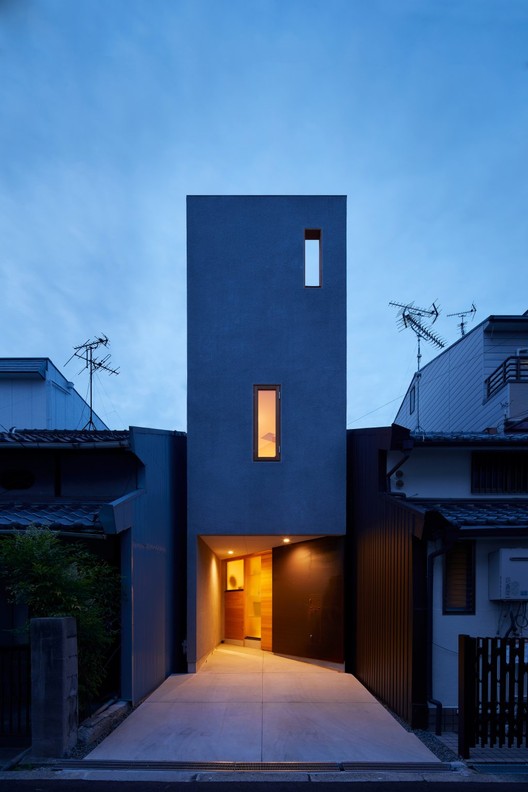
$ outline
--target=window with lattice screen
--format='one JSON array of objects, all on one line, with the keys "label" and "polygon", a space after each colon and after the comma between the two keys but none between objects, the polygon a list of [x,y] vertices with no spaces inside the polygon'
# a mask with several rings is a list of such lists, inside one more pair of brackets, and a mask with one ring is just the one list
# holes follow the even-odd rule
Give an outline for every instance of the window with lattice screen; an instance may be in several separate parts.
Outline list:
[{"label": "window with lattice screen", "polygon": [[475,571],[474,544],[470,542],[458,542],[445,554],[444,563],[443,598],[443,614],[475,614]]}]

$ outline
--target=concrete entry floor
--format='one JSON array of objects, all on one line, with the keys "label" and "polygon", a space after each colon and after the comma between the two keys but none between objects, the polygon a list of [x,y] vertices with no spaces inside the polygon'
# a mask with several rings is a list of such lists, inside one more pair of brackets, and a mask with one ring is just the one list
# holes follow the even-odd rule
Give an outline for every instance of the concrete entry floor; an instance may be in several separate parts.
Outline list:
[{"label": "concrete entry floor", "polygon": [[112,733],[87,756],[86,760],[139,760],[187,762],[365,762],[433,763],[439,761],[414,734],[407,732],[353,676],[332,669],[250,648],[220,645],[196,674],[171,676]]}]

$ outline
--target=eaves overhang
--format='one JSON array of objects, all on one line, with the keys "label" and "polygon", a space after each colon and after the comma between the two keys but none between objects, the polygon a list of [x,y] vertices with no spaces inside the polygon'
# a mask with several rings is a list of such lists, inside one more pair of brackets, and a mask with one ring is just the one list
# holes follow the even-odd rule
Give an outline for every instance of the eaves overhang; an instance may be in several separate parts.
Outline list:
[{"label": "eaves overhang", "polygon": [[95,536],[104,536],[104,528],[99,518],[102,503],[94,501],[40,501],[0,502],[0,533],[11,533],[15,530],[24,530],[33,526],[44,528],[70,535]]},{"label": "eaves overhang", "polygon": [[523,536],[528,539],[528,499],[494,500],[424,499],[415,499],[411,501],[404,499],[400,501],[408,508],[420,511],[424,516],[424,523],[426,535],[442,533],[452,536],[454,532],[461,538]]},{"label": "eaves overhang", "polygon": [[135,523],[135,507],[137,500],[144,494],[144,490],[136,490],[111,502],[105,502],[98,500],[71,500],[63,499],[10,502],[0,502],[0,534],[9,534],[17,530],[25,530],[33,526],[45,528],[70,536],[79,536],[85,538],[101,538],[118,534],[129,528],[133,528]]},{"label": "eaves overhang", "polygon": [[522,315],[490,315],[486,321],[484,328],[484,333],[491,334],[496,331],[505,332],[513,332],[528,333],[528,314]]},{"label": "eaves overhang", "polygon": [[40,379],[45,380],[48,365],[51,361],[47,358],[0,358],[0,379]]},{"label": "eaves overhang", "polygon": [[458,447],[462,446],[469,447],[513,447],[518,448],[523,446],[528,448],[528,434],[522,433],[512,433],[508,434],[500,433],[439,433],[411,432],[410,436],[413,443],[414,447],[426,446],[445,447]]},{"label": "eaves overhang", "polygon": [[6,432],[0,432],[0,450],[11,448],[43,448],[48,449],[67,448],[71,449],[84,448],[98,449],[113,448],[130,448],[130,434],[128,430],[30,430],[26,429]]},{"label": "eaves overhang", "polygon": [[394,423],[391,427],[391,449],[407,451],[419,447],[483,447],[487,448],[500,447],[528,448],[528,433],[518,431],[509,433],[489,432],[429,432],[412,430]]}]

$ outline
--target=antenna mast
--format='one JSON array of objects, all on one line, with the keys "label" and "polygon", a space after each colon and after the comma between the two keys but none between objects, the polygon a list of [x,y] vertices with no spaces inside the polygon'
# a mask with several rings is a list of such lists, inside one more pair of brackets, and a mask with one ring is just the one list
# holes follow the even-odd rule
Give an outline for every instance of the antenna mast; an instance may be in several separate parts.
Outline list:
[{"label": "antenna mast", "polygon": [[473,302],[470,309],[466,311],[456,313],[452,313],[447,315],[449,317],[459,317],[460,319],[458,326],[461,332],[461,337],[465,336],[465,328],[468,320],[466,319],[467,315],[471,317],[469,321],[473,320],[477,309]]},{"label": "antenna mast", "polygon": [[102,370],[115,375],[119,374],[119,369],[114,369],[109,366],[109,362],[111,355],[109,353],[99,360],[93,355],[94,351],[102,346],[109,347],[109,339],[104,334],[86,342],[74,348],[74,352],[65,365],[66,365],[75,357],[84,360],[85,364],[79,373],[83,370],[89,368],[89,403],[90,415],[89,420],[82,429],[95,430],[96,428],[93,418],[93,376],[96,371]]},{"label": "antenna mast", "polygon": [[417,340],[417,360],[416,383],[416,406],[417,420],[416,431],[424,431],[420,425],[420,391],[421,369],[421,340],[424,340],[439,348],[443,348],[447,343],[433,331],[430,326],[426,326],[425,321],[431,326],[437,319],[440,312],[434,301],[429,309],[420,308],[411,303],[404,304],[391,301],[389,305],[399,308],[398,317],[398,324],[401,330],[409,328],[414,332]]}]

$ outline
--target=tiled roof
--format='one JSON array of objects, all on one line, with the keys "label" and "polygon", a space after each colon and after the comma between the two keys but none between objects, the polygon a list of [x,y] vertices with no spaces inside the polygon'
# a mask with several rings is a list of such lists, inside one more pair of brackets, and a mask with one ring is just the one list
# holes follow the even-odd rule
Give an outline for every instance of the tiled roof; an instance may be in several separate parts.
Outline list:
[{"label": "tiled roof", "polygon": [[461,433],[421,432],[411,431],[410,435],[416,445],[422,444],[429,445],[523,445],[528,445],[528,434],[515,432],[507,434],[501,433],[494,434],[490,433]]},{"label": "tiled roof", "polygon": [[427,512],[432,511],[438,512],[450,523],[459,528],[486,527],[507,527],[528,528],[528,500],[494,501],[453,501],[409,500],[408,505],[422,509]]},{"label": "tiled roof", "polygon": [[89,533],[103,533],[103,527],[99,519],[99,513],[103,503],[87,503],[77,502],[63,503],[59,502],[45,503],[0,503],[0,528],[28,527],[33,524],[55,529],[68,530]]},{"label": "tiled roof", "polygon": [[34,430],[18,430],[7,432],[0,432],[0,446],[54,445],[92,445],[111,444],[127,446],[129,441],[129,430],[44,430],[36,429]]}]

